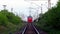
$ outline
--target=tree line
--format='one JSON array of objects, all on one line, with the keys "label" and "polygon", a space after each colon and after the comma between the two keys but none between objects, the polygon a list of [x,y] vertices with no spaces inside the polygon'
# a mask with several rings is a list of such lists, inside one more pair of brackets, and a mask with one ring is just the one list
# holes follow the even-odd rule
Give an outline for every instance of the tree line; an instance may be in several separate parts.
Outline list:
[{"label": "tree line", "polygon": [[51,8],[44,14],[42,14],[42,17],[39,17],[39,21],[37,22],[37,26],[38,26],[42,29],[46,31],[50,34],[60,34],[60,0],[59,0],[56,5],[57,6],[55,6]]},{"label": "tree line", "polygon": [[[7,10],[1,10],[0,13],[0,34],[9,34],[9,32],[13,33],[20,28],[21,28],[22,24],[22,21],[20,17],[16,15],[11,12],[10,12]],[[3,27],[3,28],[2,29],[2,27]]]}]

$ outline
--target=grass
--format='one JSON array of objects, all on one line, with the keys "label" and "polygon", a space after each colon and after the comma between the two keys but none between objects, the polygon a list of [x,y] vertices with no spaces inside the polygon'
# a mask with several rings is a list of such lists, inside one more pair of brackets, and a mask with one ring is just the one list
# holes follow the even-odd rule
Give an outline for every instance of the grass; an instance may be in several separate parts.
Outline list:
[{"label": "grass", "polygon": [[11,23],[8,22],[6,26],[6,27],[1,25],[0,28],[0,34],[7,34],[12,33],[13,34],[23,26],[21,23],[17,25],[15,25]]},{"label": "grass", "polygon": [[45,31],[49,34],[60,34],[60,30],[56,30],[54,29],[49,26],[45,26],[42,24],[40,24],[36,23],[37,26],[41,28],[41,29]]}]

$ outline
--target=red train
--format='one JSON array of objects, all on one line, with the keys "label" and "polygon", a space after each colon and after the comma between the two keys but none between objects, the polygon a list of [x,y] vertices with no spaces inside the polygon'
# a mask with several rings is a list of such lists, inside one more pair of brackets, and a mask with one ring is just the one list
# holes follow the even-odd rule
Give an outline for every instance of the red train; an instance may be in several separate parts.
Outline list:
[{"label": "red train", "polygon": [[28,22],[28,23],[32,23],[32,18],[33,20],[32,16],[28,16],[28,20],[27,18]]}]

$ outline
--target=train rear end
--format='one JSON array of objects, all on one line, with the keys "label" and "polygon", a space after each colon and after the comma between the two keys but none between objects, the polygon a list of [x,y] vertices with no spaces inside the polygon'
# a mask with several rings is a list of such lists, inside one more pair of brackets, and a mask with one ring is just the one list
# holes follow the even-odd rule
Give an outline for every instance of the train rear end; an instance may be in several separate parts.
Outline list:
[{"label": "train rear end", "polygon": [[31,19],[33,19],[30,15],[27,20],[28,20],[28,23],[32,23],[33,20]]}]

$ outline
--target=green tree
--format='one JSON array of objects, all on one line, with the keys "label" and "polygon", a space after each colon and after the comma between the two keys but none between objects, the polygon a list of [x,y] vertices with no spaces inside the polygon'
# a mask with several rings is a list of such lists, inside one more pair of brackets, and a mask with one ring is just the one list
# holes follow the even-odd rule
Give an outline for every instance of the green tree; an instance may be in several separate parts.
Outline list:
[{"label": "green tree", "polygon": [[2,25],[6,26],[6,24],[8,21],[7,17],[1,13],[0,14],[0,25]]},{"label": "green tree", "polygon": [[[49,31],[53,33],[54,32],[56,34],[60,34],[60,33],[57,33],[59,31],[60,32],[60,0],[57,2],[57,5],[48,10],[45,14],[42,15],[42,18],[38,18],[40,19],[38,23],[36,24],[39,24],[39,27],[47,31]],[[50,34],[50,33],[49,32],[49,34]]]},{"label": "green tree", "polygon": [[13,13],[9,12],[7,11],[9,10],[1,10],[0,14],[1,13],[4,14],[7,18],[9,22],[14,23],[12,24],[17,24],[21,23],[21,18],[19,16],[15,16]]}]

